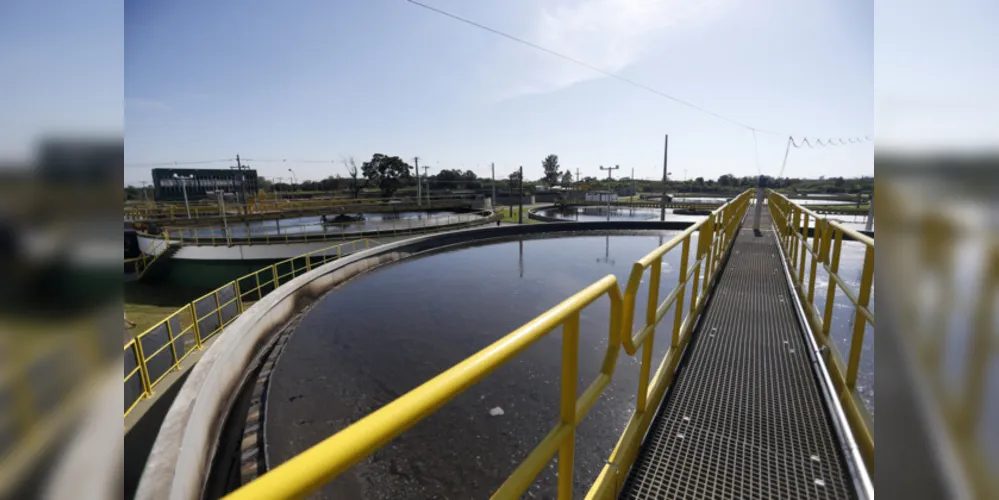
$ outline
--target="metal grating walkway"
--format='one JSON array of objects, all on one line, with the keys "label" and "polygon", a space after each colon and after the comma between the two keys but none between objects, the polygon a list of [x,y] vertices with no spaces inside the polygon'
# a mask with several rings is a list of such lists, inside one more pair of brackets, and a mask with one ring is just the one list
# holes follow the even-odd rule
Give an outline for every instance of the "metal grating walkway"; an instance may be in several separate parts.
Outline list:
[{"label": "metal grating walkway", "polygon": [[[838,442],[813,372],[772,231],[766,230],[758,237],[749,229],[741,229],[715,291],[673,386],[654,421],[623,488],[621,498],[849,498],[855,497]],[[761,227],[770,228],[770,217],[765,209]]]}]

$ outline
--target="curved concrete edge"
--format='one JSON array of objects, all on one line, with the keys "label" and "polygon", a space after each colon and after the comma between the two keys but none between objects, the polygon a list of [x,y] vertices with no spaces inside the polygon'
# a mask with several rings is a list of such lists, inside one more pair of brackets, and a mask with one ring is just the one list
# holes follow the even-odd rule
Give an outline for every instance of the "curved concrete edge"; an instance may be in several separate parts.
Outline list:
[{"label": "curved concrete edge", "polygon": [[135,498],[145,500],[193,500],[201,497],[214,457],[219,436],[233,404],[267,348],[289,322],[307,306],[336,286],[362,273],[416,254],[470,242],[532,234],[605,230],[674,230],[687,228],[691,223],[642,221],[632,222],[566,222],[537,225],[517,225],[470,229],[425,235],[382,245],[331,262],[304,274],[281,286],[248,309],[223,331],[194,367],[168,411],[153,445],[139,483]]},{"label": "curved concrete edge", "polygon": [[542,222],[550,223],[555,222],[575,222],[570,220],[551,217],[544,216],[537,213],[537,211],[542,210],[548,210],[557,208],[555,205],[537,207],[529,210],[527,214],[528,218]]}]

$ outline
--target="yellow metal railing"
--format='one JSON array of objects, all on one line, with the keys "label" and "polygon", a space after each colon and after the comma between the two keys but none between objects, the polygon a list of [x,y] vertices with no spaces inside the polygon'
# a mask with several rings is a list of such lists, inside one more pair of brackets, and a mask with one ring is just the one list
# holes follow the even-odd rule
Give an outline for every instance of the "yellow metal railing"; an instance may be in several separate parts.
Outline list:
[{"label": "yellow metal railing", "polygon": [[[866,328],[874,329],[874,312],[869,308],[874,284],[874,239],[793,202],[771,190],[768,194],[768,204],[777,236],[805,313],[818,345],[825,348],[826,366],[845,414],[868,470],[873,472],[874,446],[873,421],[857,388],[857,380]],[[844,363],[843,358],[830,336],[836,293],[840,292],[853,304],[854,315],[848,360]],[[855,289],[846,282],[839,271],[844,238],[855,241],[865,248],[859,288]],[[820,268],[829,279],[824,305],[817,304],[815,295],[817,278]]]},{"label": "yellow metal railing", "polygon": [[[298,498],[306,496],[360,461],[517,356],[520,352],[561,325],[562,329],[562,366],[559,421],[493,495],[497,498],[513,498],[522,495],[557,452],[558,456],[558,496],[563,499],[572,497],[575,429],[611,381],[621,345],[630,356],[643,349],[637,408],[602,472],[590,489],[588,499],[616,496],[668,385],[682,351],[710,293],[725,256],[747,211],[752,193],[748,190],[635,263],[624,295],[613,275],[608,275],[489,346],[385,406],[230,494],[229,499]],[[599,375],[577,399],[579,317],[582,310],[606,294],[611,304],[607,347]],[[649,384],[655,328],[672,306],[680,312],[672,325],[672,346]],[[682,245],[681,272],[676,286],[660,304],[658,300],[662,258],[675,247]],[[649,311],[638,334],[632,337],[632,321],[640,281],[650,268]],[[684,298],[688,285],[692,288],[689,303]],[[693,260],[690,250],[696,239]]]},{"label": "yellow metal railing", "polygon": [[203,344],[237,318],[254,301],[259,300],[282,284],[315,267],[346,255],[379,244],[376,240],[362,239],[317,250],[282,261],[236,279],[192,301],[127,342],[124,346],[126,373],[124,377],[126,407],[124,413],[126,417],[142,400],[152,396],[156,386],[172,372],[178,370],[181,364],[193,351],[203,349]]},{"label": "yellow metal railing", "polygon": [[[587,498],[616,498],[627,474],[636,457],[644,437],[672,379],[682,353],[689,342],[692,330],[702,312],[722,266],[722,261],[734,240],[752,197],[752,191],[747,191],[716,210],[704,220],[693,225],[634,264],[623,295],[625,316],[622,325],[622,342],[627,353],[633,356],[640,350],[642,354],[635,410],[605,466],[589,491]],[[670,333],[670,346],[651,381],[650,376],[656,328],[671,310],[674,312]],[[662,279],[662,260],[665,255],[679,246],[681,251],[677,283],[661,302],[659,296]],[[634,313],[640,285],[647,275],[649,279],[646,314],[637,333],[633,336]]]},{"label": "yellow metal railing", "polygon": [[150,246],[152,253],[147,253],[140,250],[139,256],[131,258],[124,259],[125,264],[132,264],[135,273],[137,278],[141,279],[149,268],[170,246],[170,241],[168,236],[163,240],[155,242]]},{"label": "yellow metal railing", "polygon": [[[467,213],[421,219],[403,219],[390,223],[390,228],[383,224],[376,224],[365,230],[362,222],[346,223],[327,223],[317,230],[318,223],[308,223],[272,226],[254,226],[237,223],[231,223],[226,226],[218,225],[179,227],[164,227],[159,235],[143,234],[147,236],[162,237],[180,245],[206,245],[217,246],[237,244],[257,244],[290,243],[309,241],[345,241],[363,234],[379,238],[411,234],[435,227],[449,227],[485,223],[495,220],[496,216],[485,216],[481,213]],[[356,231],[347,231],[346,228],[360,228]],[[334,226],[338,229],[326,229]]]},{"label": "yellow metal railing", "polygon": [[882,240],[890,259],[883,259],[878,272],[890,285],[892,318],[896,323],[892,329],[913,362],[912,384],[923,389],[942,446],[953,459],[954,484],[969,498],[999,498],[999,459],[994,446],[999,424],[995,417],[999,402],[999,391],[996,384],[999,364],[999,243],[988,212],[992,208],[982,197],[969,194],[963,184],[960,190],[941,189],[939,183],[901,182],[897,179],[876,186]]},{"label": "yellow metal railing", "polygon": [[[454,202],[469,199],[468,195],[437,195],[429,197],[423,197],[419,205],[415,199],[401,198],[392,203],[382,198],[339,198],[299,200],[295,199],[277,199],[270,197],[250,198],[249,212],[255,214],[306,211],[317,211],[349,208],[349,211],[362,211],[366,207],[374,207],[395,206],[403,203],[408,207],[427,209],[455,206]],[[131,205],[124,208],[124,220],[180,220],[212,218],[221,218],[222,212],[217,203],[206,201],[189,203],[190,218],[188,215],[188,208],[182,203],[175,202],[146,205]],[[229,203],[224,211],[228,217],[242,214],[243,208],[241,203]]]}]

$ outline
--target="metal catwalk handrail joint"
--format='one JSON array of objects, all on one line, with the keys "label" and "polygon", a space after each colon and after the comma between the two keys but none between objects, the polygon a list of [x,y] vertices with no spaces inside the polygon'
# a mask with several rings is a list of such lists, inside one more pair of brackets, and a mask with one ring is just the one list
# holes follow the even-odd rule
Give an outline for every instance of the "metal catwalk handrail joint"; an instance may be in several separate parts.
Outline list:
[{"label": "metal catwalk handrail joint", "polygon": [[[313,251],[281,261],[236,279],[188,303],[124,344],[124,355],[134,360],[135,367],[125,374],[123,383],[127,385],[136,376],[140,381],[141,391],[134,400],[125,402],[129,405],[123,413],[126,418],[141,401],[154,395],[154,390],[171,372],[180,370],[182,362],[194,351],[203,349],[203,344],[242,314],[252,302],[260,299],[289,279],[320,265],[362,249],[366,249],[379,244],[377,240],[364,238]],[[153,352],[148,354],[144,352],[142,340],[165,325],[166,341]],[[150,375],[149,362],[159,356],[170,356],[169,366],[155,379]],[[218,317],[218,322],[208,331],[202,331],[201,325],[214,316]],[[198,305],[207,300],[214,306],[202,315],[198,310]],[[223,311],[233,303],[237,307],[231,317],[224,319]],[[232,289],[233,297],[227,300],[222,299],[222,292]]]},{"label": "metal catwalk handrail joint", "polygon": [[[829,373],[853,435],[868,470],[874,471],[874,447],[873,420],[857,388],[857,380],[866,326],[875,327],[875,313],[869,309],[874,279],[874,239],[793,202],[775,191],[768,191],[768,204],[779,243],[782,247],[794,285],[817,343],[823,350]],[[853,304],[854,314],[848,361],[844,363],[843,358],[830,335],[833,317],[834,301],[838,290]],[[853,290],[841,275],[840,266],[844,236],[859,242],[865,249],[859,289]],[[815,299],[816,279],[818,275],[819,264],[828,277],[828,289],[821,310]],[[809,227],[814,222],[813,234],[809,238]]]},{"label": "metal catwalk handrail joint", "polygon": [[[280,244],[317,241],[347,241],[355,235],[372,234],[377,238],[409,234],[429,228],[443,228],[460,227],[493,221],[497,218],[496,214],[485,216],[485,212],[473,212],[466,214],[454,214],[448,216],[420,219],[418,224],[414,224],[412,219],[405,219],[405,224],[394,224],[386,229],[376,225],[373,229],[353,232],[343,230],[349,227],[361,227],[354,223],[330,223],[325,226],[341,226],[339,231],[330,231],[325,228],[321,231],[304,231],[305,227],[314,227],[316,224],[297,224],[278,227],[245,226],[248,230],[244,235],[232,236],[234,224],[228,224],[228,230],[223,226],[164,227],[161,233],[155,234],[144,232],[139,233],[144,237],[167,240],[173,244],[192,246],[230,246],[236,244]],[[272,229],[280,229],[280,234],[270,234]],[[294,228],[301,229],[298,233],[292,234]],[[256,227],[259,234],[252,234]]]},{"label": "metal catwalk handrail joint", "polygon": [[[229,495],[228,499],[298,498],[309,494],[368,456],[512,359],[527,347],[561,324],[563,331],[560,421],[526,457],[494,494],[495,498],[517,498],[530,486],[554,455],[558,453],[558,495],[560,499],[572,498],[575,428],[611,381],[620,345],[630,356],[642,348],[642,364],[637,407],[608,462],[590,489],[588,498],[608,498],[617,494],[672,376],[677,362],[703,309],[721,267],[720,261],[730,247],[750,202],[752,191],[746,191],[635,263],[625,293],[621,293],[614,275],[609,275],[567,299],[496,342],[383,407],[294,457]],[[603,295],[607,295],[611,302],[608,346],[599,375],[577,400],[576,391],[579,315],[584,308]],[[673,328],[673,343],[648,389],[655,328],[671,305],[688,312]],[[684,247],[678,284],[662,303],[657,303],[662,256],[679,245]],[[639,283],[646,269],[653,269],[648,300],[651,312],[638,335],[632,338],[632,320]],[[698,241],[694,264],[688,263],[691,240],[696,233]],[[692,287],[689,310],[683,298],[688,282]],[[698,289],[703,270],[703,290]]]}]

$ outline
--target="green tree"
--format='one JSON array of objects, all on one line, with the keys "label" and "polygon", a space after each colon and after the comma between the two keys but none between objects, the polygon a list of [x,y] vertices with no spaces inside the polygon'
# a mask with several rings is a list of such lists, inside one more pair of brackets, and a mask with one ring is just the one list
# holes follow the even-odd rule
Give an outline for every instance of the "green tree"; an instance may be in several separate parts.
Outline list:
[{"label": "green tree", "polygon": [[373,185],[377,185],[380,190],[383,197],[391,197],[395,191],[402,187],[403,183],[410,180],[411,176],[410,172],[411,166],[397,156],[388,156],[377,153],[373,155],[371,160],[362,164],[361,170],[365,178]]},{"label": "green tree", "polygon": [[559,181],[561,175],[559,162],[558,160],[558,156],[554,154],[550,154],[543,160],[542,164],[544,172],[544,182],[550,186],[556,185]]},{"label": "green tree", "polygon": [[573,182],[573,178],[572,173],[568,170],[562,173],[560,184],[563,186],[570,186]]}]

